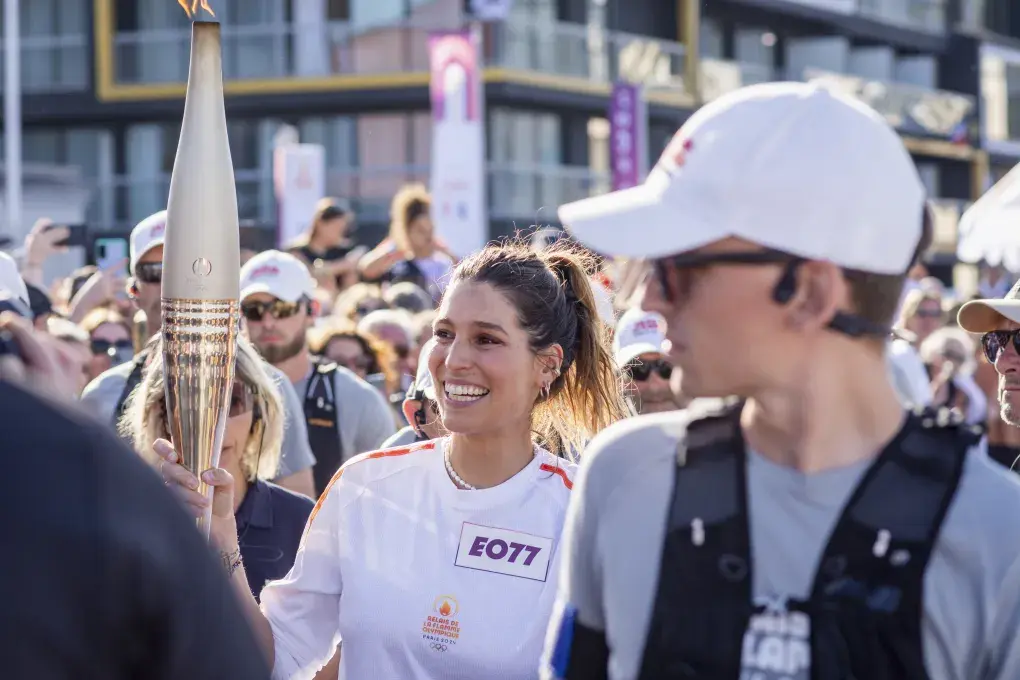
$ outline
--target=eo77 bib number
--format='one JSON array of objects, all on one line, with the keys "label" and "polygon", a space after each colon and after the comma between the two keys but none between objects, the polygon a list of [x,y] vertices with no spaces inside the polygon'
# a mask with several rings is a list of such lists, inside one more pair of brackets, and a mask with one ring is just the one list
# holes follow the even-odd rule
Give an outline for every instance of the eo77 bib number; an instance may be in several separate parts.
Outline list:
[{"label": "eo77 bib number", "polygon": [[546,581],[553,543],[551,538],[504,529],[468,523],[463,523],[456,561],[456,566],[540,581]]}]

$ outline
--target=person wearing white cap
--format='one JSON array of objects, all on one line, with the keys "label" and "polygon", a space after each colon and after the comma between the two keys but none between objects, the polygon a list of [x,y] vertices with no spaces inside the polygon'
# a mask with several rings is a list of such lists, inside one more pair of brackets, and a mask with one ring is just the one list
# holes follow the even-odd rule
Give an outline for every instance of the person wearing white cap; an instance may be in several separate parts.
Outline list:
[{"label": "person wearing white cap", "polygon": [[617,323],[613,343],[614,357],[618,366],[627,374],[633,384],[634,390],[631,400],[637,413],[645,414],[675,410],[682,407],[669,386],[674,366],[668,359],[665,339],[666,323],[661,314],[643,311],[639,308],[631,308],[622,315]]},{"label": "person wearing white cap", "polygon": [[387,449],[405,446],[421,441],[426,441],[441,436],[443,429],[440,420],[434,382],[428,366],[428,358],[434,343],[434,339],[426,342],[420,351],[417,372],[414,382],[410,385],[402,405],[403,414],[409,425],[400,430],[384,442],[381,448]]},{"label": "person wearing white cap", "polygon": [[571,500],[557,610],[550,624],[543,678],[814,680],[844,678],[1014,680],[1020,676],[1020,647],[1015,640],[1020,602],[1020,483],[983,455],[972,455],[980,436],[940,412],[907,412],[890,382],[883,352],[907,272],[932,238],[922,182],[906,149],[884,118],[858,101],[813,84],[773,83],[742,88],[701,107],[681,128],[642,186],[560,207],[559,216],[580,242],[605,255],[648,259],[653,273],[641,286],[640,307],[664,315],[681,392],[695,400],[686,410],[633,418],[602,433],[585,451]]},{"label": "person wearing white cap", "polygon": [[[128,293],[136,306],[146,314],[149,334],[155,335],[159,333],[162,321],[161,306],[162,257],[166,225],[166,211],[160,211],[139,222],[132,231],[129,240],[129,268]],[[283,398],[285,423],[279,475],[273,482],[290,490],[310,496],[314,494],[311,469],[315,462],[304,428],[299,427],[301,406],[296,393],[280,372],[268,367],[271,371]],[[151,347],[147,347],[130,361],[114,367],[101,374],[88,384],[82,393],[81,400],[94,415],[117,426],[123,417],[128,397],[141,380],[145,364],[149,360]]]},{"label": "person wearing white cap", "polygon": [[250,338],[264,358],[285,374],[303,400],[303,409],[308,437],[317,462],[313,470],[315,493],[320,494],[343,462],[358,454],[378,448],[396,429],[394,417],[386,401],[376,389],[350,371],[333,363],[315,360],[308,347],[307,331],[314,324],[316,303],[313,299],[316,284],[304,263],[293,255],[270,249],[254,256],[241,269],[241,311]]}]

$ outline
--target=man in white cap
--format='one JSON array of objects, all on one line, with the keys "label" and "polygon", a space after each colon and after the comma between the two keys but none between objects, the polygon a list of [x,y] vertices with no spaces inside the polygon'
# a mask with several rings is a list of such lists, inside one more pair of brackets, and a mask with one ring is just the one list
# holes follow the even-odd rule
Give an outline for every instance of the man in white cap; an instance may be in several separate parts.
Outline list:
[{"label": "man in white cap", "polygon": [[1020,466],[1020,447],[1011,444],[1020,439],[1016,430],[1009,428],[1020,428],[1020,343],[1017,338],[1020,327],[1020,281],[1003,298],[973,300],[963,305],[958,314],[958,322],[961,328],[971,333],[979,334],[983,353],[998,375],[998,398],[1001,423],[988,422],[988,452],[991,458],[1016,471]]},{"label": "man in white cap", "polygon": [[682,127],[642,186],[564,206],[558,215],[580,241],[600,253],[652,261],[640,294],[642,308],[663,314],[682,393],[696,400],[684,411],[631,418],[599,434],[582,456],[564,534],[559,606],[551,622],[544,677],[633,679],[798,680],[846,678],[1008,680],[1020,679],[1020,522],[1020,483],[983,455],[970,455],[980,436],[940,414],[915,415],[903,409],[887,373],[884,350],[907,271],[932,237],[923,186],[903,143],[883,118],[858,101],[808,83],[775,83],[742,88],[699,109]]},{"label": "man in white cap", "polygon": [[308,348],[307,331],[315,321],[315,282],[306,266],[296,256],[270,249],[254,256],[241,269],[241,311],[250,338],[263,357],[283,373],[303,400],[308,437],[317,462],[313,471],[316,492],[321,493],[342,463],[354,455],[377,449],[396,429],[393,415],[380,392],[348,370],[333,363],[314,360]]},{"label": "man in white cap", "polygon": [[680,400],[675,397],[670,385],[673,368],[666,351],[666,323],[661,314],[645,311],[638,308],[631,308],[622,315],[617,323],[613,341],[614,358],[617,364],[629,377],[634,389],[631,401],[636,413],[645,414],[676,410],[682,407]]},{"label": "man in white cap", "polygon": [[[130,238],[130,277],[128,281],[128,293],[136,306],[146,314],[149,334],[159,334],[162,320],[161,302],[162,259],[166,225],[166,211],[160,211],[141,221],[132,231]],[[311,471],[315,461],[304,428],[300,427],[301,406],[296,393],[282,374],[274,370],[274,376],[283,396],[285,423],[279,477],[273,482],[293,491],[313,497],[315,493]],[[123,414],[127,398],[140,381],[145,364],[151,355],[147,347],[131,361],[114,367],[96,377],[83,391],[81,399],[99,418],[111,422],[116,426]]]}]

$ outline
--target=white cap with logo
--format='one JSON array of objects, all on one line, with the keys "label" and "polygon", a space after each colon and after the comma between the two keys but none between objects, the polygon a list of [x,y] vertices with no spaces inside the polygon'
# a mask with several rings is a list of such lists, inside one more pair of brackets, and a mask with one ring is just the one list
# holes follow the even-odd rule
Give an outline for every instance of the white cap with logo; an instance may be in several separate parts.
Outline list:
[{"label": "white cap with logo", "polygon": [[618,321],[614,335],[613,344],[614,357],[618,366],[623,367],[641,355],[650,353],[666,355],[665,339],[666,321],[662,315],[632,307],[624,313]]},{"label": "white cap with logo", "polygon": [[859,101],[811,83],[769,83],[742,88],[702,107],[682,126],[643,185],[563,205],[557,214],[579,241],[604,255],[655,259],[684,253],[731,236],[806,259],[830,261],[844,268],[882,274],[902,274],[909,268],[921,235],[926,192],[913,162],[899,137],[882,116]]},{"label": "white cap with logo", "polygon": [[316,284],[314,279],[303,262],[294,256],[277,250],[268,250],[260,253],[248,260],[240,271],[240,298],[242,302],[248,297],[257,293],[266,293],[286,302],[296,302],[302,298],[309,298],[313,296]]},{"label": "white cap with logo", "polygon": [[6,253],[0,252],[0,298],[6,298],[15,303],[20,313],[24,316],[31,318],[31,306],[27,287],[19,271],[17,263],[11,256]]},{"label": "white cap with logo", "polygon": [[147,253],[154,248],[164,244],[166,228],[167,212],[163,210],[147,217],[136,225],[131,233],[129,246],[131,271],[133,272],[139,260]]}]

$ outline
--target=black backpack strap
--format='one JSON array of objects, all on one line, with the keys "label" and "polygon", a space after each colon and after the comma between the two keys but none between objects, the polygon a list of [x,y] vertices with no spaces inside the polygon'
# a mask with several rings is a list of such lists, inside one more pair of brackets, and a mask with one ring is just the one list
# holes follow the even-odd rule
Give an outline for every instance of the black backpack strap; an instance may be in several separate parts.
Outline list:
[{"label": "black backpack strap", "polygon": [[322,493],[343,461],[343,449],[339,434],[337,419],[338,413],[334,390],[337,365],[331,362],[315,361],[314,370],[308,381],[304,398],[304,413],[310,446],[316,459],[313,474],[317,495]]},{"label": "black backpack strap", "polygon": [[659,573],[659,580],[639,678],[643,680],[700,678],[736,680],[740,676],[741,644],[752,613],[752,581],[749,529],[746,502],[746,452],[739,424],[740,403],[690,422],[676,449],[678,457]]},{"label": "black backpack strap", "polygon": [[924,666],[922,632],[924,576],[943,522],[957,490],[968,451],[979,442],[981,433],[965,424],[950,409],[914,413],[865,474],[833,530],[819,564],[811,598],[813,678],[850,677],[874,680],[921,680],[928,677]]},{"label": "black backpack strap", "polygon": [[126,408],[127,401],[130,395],[140,383],[142,378],[145,365],[149,355],[149,349],[144,349],[136,355],[132,363],[132,369],[128,377],[114,410],[113,419],[113,427],[117,428]]}]

